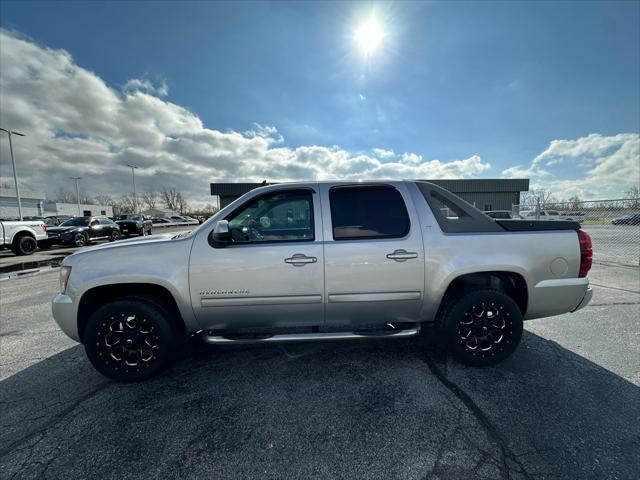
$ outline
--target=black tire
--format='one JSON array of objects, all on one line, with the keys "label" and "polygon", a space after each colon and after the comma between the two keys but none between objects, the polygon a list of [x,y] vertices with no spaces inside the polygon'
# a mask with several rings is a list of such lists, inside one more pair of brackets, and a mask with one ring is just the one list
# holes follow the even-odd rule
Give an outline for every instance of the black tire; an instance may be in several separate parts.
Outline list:
[{"label": "black tire", "polygon": [[12,251],[15,255],[20,256],[31,255],[36,251],[37,247],[37,241],[32,237],[28,235],[23,235],[16,237],[13,242],[11,248]]},{"label": "black tire", "polygon": [[47,250],[51,248],[52,246],[51,242],[50,242],[46,240],[38,242],[38,247],[42,250]]},{"label": "black tire", "polygon": [[72,242],[72,245],[76,247],[83,247],[87,245],[88,241],[88,237],[83,233],[77,232],[79,233],[74,234]]},{"label": "black tire", "polygon": [[485,366],[494,365],[504,360],[514,352],[521,340],[523,328],[522,312],[513,299],[501,291],[490,289],[480,290],[459,290],[448,294],[438,319],[439,325],[446,339],[448,350],[464,363],[473,366]]},{"label": "black tire", "polygon": [[127,297],[110,302],[101,307],[91,315],[86,326],[83,339],[86,354],[92,364],[102,375],[120,382],[133,382],[145,380],[155,375],[171,363],[175,355],[180,337],[179,331],[168,312],[159,304],[145,298]]},{"label": "black tire", "polygon": [[109,240],[111,243],[120,239],[120,232],[116,230],[113,230],[110,235]]}]

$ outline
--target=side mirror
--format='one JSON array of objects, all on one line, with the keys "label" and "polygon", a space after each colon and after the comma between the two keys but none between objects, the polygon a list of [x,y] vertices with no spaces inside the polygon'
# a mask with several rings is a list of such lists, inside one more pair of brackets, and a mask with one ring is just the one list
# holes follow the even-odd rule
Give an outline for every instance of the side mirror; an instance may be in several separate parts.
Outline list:
[{"label": "side mirror", "polygon": [[221,220],[216,223],[212,235],[213,242],[217,244],[223,244],[230,243],[232,238],[231,233],[229,228],[229,224],[227,220]]}]

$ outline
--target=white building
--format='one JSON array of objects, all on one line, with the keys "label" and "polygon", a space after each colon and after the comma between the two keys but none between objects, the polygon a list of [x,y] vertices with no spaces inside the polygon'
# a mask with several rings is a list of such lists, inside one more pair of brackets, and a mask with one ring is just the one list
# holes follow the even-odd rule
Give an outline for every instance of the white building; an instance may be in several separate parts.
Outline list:
[{"label": "white building", "polygon": [[[25,190],[21,189],[20,193],[23,218],[31,216],[38,217],[42,217],[44,213],[44,205],[45,195],[41,192]],[[11,188],[0,188],[0,218],[19,218],[19,213],[18,204],[15,189]]]},{"label": "white building", "polygon": [[97,216],[104,215],[109,217],[113,217],[113,210],[111,206],[103,205],[85,204],[69,203],[64,203],[48,201],[44,203],[45,216],[58,216],[62,215],[77,216]]}]

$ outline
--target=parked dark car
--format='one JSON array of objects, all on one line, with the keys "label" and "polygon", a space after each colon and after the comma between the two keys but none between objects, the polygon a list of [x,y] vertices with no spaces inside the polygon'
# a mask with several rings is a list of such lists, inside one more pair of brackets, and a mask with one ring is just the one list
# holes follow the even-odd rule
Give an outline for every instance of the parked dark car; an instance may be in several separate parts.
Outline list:
[{"label": "parked dark car", "polygon": [[518,219],[522,218],[519,215],[515,214],[508,210],[496,210],[492,211],[484,211],[483,213],[488,216],[495,219]]},{"label": "parked dark car", "polygon": [[614,225],[640,225],[640,213],[632,213],[626,214],[614,219],[610,222]]},{"label": "parked dark car", "polygon": [[68,215],[60,215],[58,216],[47,216],[44,220],[48,227],[52,227],[61,225],[63,223],[68,220],[72,218],[74,218]]},{"label": "parked dark car", "polygon": [[133,235],[138,235],[143,236],[152,234],[152,221],[150,217],[142,214],[123,214],[115,217],[115,222],[119,225],[121,233],[126,237]]},{"label": "parked dark car", "polygon": [[48,239],[39,243],[40,248],[46,249],[55,244],[61,244],[69,246],[81,247],[92,241],[103,239],[114,241],[120,238],[120,230],[118,225],[106,217],[74,217],[64,222],[56,227],[51,227],[47,228]]}]

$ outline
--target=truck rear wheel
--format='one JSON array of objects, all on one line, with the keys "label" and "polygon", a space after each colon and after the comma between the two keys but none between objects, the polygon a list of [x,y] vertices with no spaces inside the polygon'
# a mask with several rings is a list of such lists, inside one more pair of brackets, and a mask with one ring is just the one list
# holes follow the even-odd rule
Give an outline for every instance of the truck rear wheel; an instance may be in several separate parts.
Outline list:
[{"label": "truck rear wheel", "polygon": [[146,380],[159,372],[169,364],[174,356],[180,333],[167,312],[159,305],[144,298],[128,297],[113,301],[101,307],[89,318],[83,337],[83,342],[87,356],[95,368],[102,374],[116,381],[129,382]]},{"label": "truck rear wheel", "polygon": [[485,366],[497,364],[507,358],[514,352],[521,340],[523,328],[523,320],[521,311],[513,299],[501,291],[489,289],[456,291],[449,296],[440,314],[439,322],[446,339],[448,348],[459,360],[468,365],[477,366]]},{"label": "truck rear wheel", "polygon": [[20,256],[33,254],[37,248],[37,241],[32,237],[28,235],[22,235],[15,238],[12,244],[11,249],[14,254]]}]

